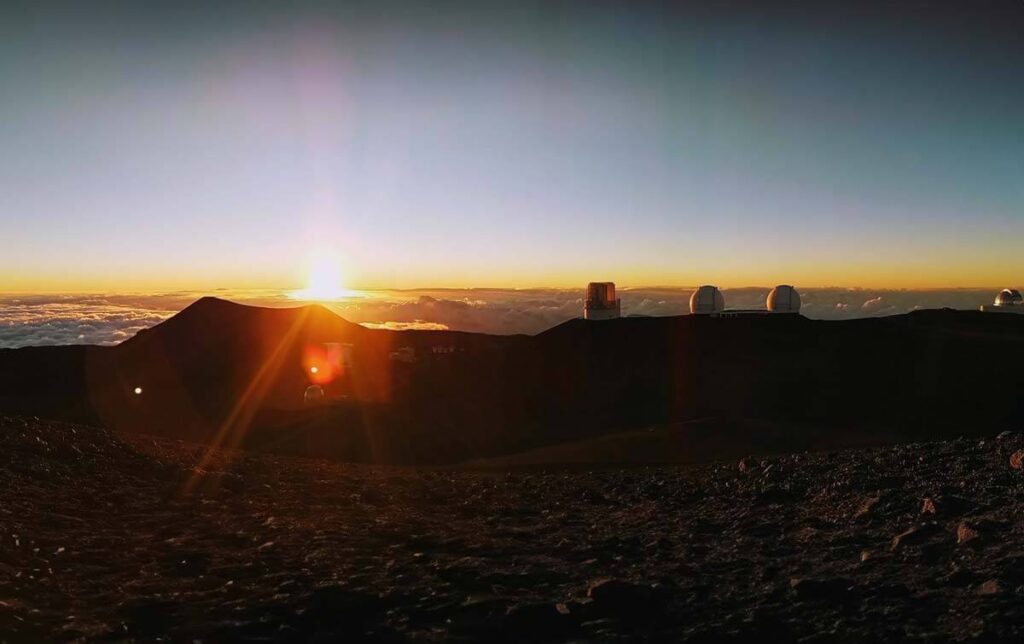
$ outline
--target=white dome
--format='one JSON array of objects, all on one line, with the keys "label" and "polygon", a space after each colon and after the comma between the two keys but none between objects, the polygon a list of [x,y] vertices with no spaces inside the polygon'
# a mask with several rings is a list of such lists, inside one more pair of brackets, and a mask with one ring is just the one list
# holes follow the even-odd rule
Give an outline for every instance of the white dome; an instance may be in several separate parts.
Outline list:
[{"label": "white dome", "polygon": [[691,296],[690,301],[690,308],[691,314],[709,314],[723,311],[725,307],[725,302],[724,297],[721,292],[717,287],[709,285],[700,286]]},{"label": "white dome", "polygon": [[1024,299],[1019,291],[1015,289],[1003,289],[996,297],[994,302],[995,306],[1016,306],[1021,305]]},{"label": "white dome", "polygon": [[770,312],[781,313],[799,313],[801,306],[801,299],[799,294],[793,286],[789,285],[780,285],[771,290],[767,298],[767,308]]},{"label": "white dome", "polygon": [[304,403],[313,403],[322,401],[325,395],[322,387],[318,385],[309,385],[304,392]]}]

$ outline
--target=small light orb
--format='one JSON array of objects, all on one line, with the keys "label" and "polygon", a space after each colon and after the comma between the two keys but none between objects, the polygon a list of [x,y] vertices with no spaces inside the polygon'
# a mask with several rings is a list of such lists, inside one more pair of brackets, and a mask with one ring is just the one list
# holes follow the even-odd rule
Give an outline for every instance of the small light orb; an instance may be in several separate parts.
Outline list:
[{"label": "small light orb", "polygon": [[143,389],[142,388],[137,386],[133,390],[135,395],[141,395],[143,391]]},{"label": "small light orb", "polygon": [[312,366],[311,368],[310,366],[310,371],[312,374],[316,374],[319,372],[319,368],[316,366]]}]

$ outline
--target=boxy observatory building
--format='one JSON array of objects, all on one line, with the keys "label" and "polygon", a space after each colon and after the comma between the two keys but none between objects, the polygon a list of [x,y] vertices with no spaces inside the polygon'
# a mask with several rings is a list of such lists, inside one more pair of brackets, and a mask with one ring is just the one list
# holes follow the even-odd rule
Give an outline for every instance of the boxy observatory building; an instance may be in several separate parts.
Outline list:
[{"label": "boxy observatory building", "polygon": [[984,305],[980,307],[980,311],[987,312],[1015,313],[1020,314],[1024,313],[1024,299],[1019,290],[1006,288],[1002,290],[995,298],[993,305]]},{"label": "boxy observatory building", "polygon": [[589,320],[605,320],[619,318],[621,314],[621,302],[616,296],[615,284],[611,282],[592,282],[588,284],[584,304],[584,319]]}]

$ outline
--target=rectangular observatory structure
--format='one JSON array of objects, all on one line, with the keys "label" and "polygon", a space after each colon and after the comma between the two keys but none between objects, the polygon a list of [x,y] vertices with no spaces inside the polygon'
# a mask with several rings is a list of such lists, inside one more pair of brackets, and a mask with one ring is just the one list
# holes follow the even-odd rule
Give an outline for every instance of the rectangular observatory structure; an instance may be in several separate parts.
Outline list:
[{"label": "rectangular observatory structure", "polygon": [[616,296],[615,284],[611,282],[590,282],[587,287],[586,296],[584,304],[584,319],[589,320],[603,320],[619,318],[621,314],[621,302]]}]

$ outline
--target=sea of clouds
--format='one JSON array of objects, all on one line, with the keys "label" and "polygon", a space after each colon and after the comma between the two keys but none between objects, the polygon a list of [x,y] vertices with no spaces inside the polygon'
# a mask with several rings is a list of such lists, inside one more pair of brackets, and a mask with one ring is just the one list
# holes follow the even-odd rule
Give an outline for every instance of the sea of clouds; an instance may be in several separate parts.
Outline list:
[{"label": "sea of clouds", "polygon": [[[346,319],[376,328],[407,329],[448,329],[498,334],[534,334],[582,314],[582,289],[442,289],[438,290],[361,291],[346,299],[324,304]],[[0,348],[69,344],[114,345],[178,312],[203,295],[215,295],[241,303],[265,306],[299,306],[285,291],[224,291],[208,293],[182,291],[147,294],[42,295],[0,294]],[[834,288],[801,289],[804,316],[819,319],[842,319],[900,314],[918,309],[941,308],[974,309],[993,300],[995,289],[883,290]],[[691,288],[637,288],[619,290],[623,315],[663,316],[687,314]],[[745,309],[764,308],[768,288],[724,289],[727,307]]]}]

